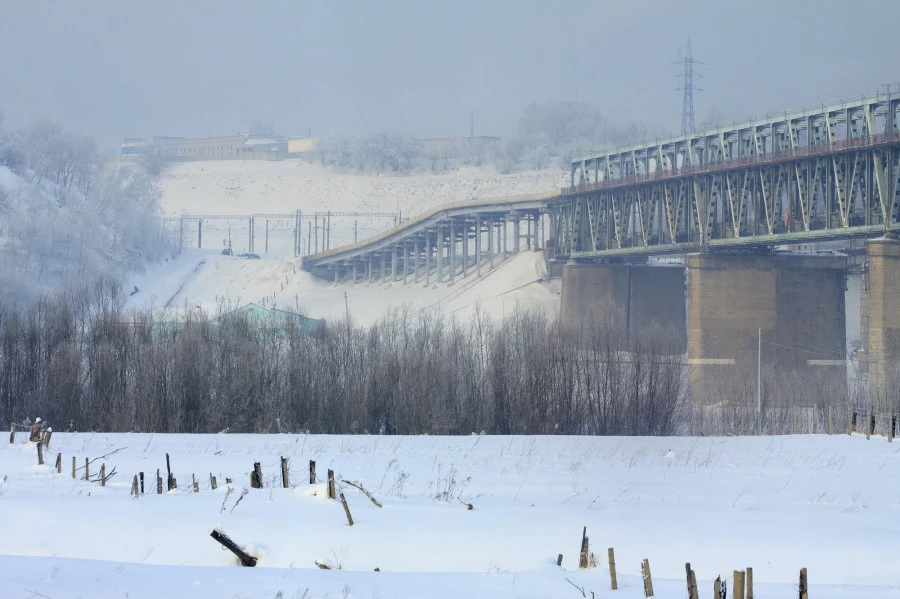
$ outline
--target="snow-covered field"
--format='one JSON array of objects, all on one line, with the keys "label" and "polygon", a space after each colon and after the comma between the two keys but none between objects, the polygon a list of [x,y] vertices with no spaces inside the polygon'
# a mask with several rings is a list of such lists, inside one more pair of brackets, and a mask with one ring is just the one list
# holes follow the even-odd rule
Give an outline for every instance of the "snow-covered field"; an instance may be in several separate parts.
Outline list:
[{"label": "snow-covered field", "polygon": [[[44,466],[37,466],[34,443],[0,444],[0,598],[278,597],[337,598],[581,597],[580,586],[587,596],[641,598],[640,560],[649,558],[657,597],[685,597],[684,563],[692,563],[702,598],[711,595],[712,579],[752,566],[757,597],[795,597],[799,568],[808,567],[811,598],[894,598],[900,591],[900,572],[893,559],[900,527],[896,480],[900,472],[900,451],[883,439],[824,435],[751,438],[429,437],[264,435],[54,434]],[[208,535],[218,527],[260,560],[256,568],[243,568]],[[92,478],[103,464],[115,475],[106,486],[71,478],[72,456],[81,468],[90,457]],[[340,502],[326,499],[326,470],[333,469],[356,524],[349,527]],[[578,571],[577,560],[584,525],[599,565]],[[157,468],[165,479],[168,452],[179,488],[158,496],[154,491]],[[609,591],[606,548],[615,548],[619,591]],[[249,474],[255,461],[261,463],[266,488],[249,490]],[[146,473],[146,495],[129,496],[133,474]],[[281,488],[279,457],[289,458],[291,489]],[[364,485],[385,507],[379,508],[342,479]],[[308,460],[317,461],[318,484],[308,484]],[[57,452],[62,453],[62,474],[53,467]],[[209,474],[217,476],[220,487],[211,491]],[[190,490],[194,473],[199,481],[199,493]],[[320,570],[316,561],[336,569]]]}]

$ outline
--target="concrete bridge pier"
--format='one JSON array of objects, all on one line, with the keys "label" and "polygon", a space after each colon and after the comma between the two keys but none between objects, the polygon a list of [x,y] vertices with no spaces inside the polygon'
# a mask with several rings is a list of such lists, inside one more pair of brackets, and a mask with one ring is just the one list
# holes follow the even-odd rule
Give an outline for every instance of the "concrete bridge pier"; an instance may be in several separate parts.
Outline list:
[{"label": "concrete bridge pier", "polygon": [[693,400],[700,405],[735,404],[757,409],[757,374],[760,367],[762,383],[762,408],[790,405],[817,406],[844,399],[847,392],[845,301],[847,258],[837,255],[771,254],[732,255],[712,254],[689,254],[686,258],[688,285],[688,362]]},{"label": "concrete bridge pier", "polygon": [[862,335],[868,342],[864,347],[869,369],[869,400],[875,412],[897,411],[900,406],[900,239],[894,237],[869,240],[867,244],[868,266],[867,286],[868,290],[868,322],[862,322],[863,327],[867,325],[867,334]]},{"label": "concrete bridge pier", "polygon": [[668,346],[666,352],[683,353],[686,345],[685,269],[680,266],[655,266],[624,264],[569,263],[563,267],[561,313],[563,325],[572,328],[581,328],[591,324],[615,327],[621,349],[627,348],[630,342],[647,341],[651,338],[663,339]]}]

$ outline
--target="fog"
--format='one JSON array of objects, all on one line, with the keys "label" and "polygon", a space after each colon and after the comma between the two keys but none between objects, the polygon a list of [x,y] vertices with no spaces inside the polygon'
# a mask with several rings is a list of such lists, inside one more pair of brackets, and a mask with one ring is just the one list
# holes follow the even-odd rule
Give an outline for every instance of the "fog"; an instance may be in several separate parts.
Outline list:
[{"label": "fog", "polygon": [[0,4],[0,102],[9,130],[46,117],[97,139],[101,147],[114,148],[124,136],[174,135],[197,136],[246,132],[255,119],[273,123],[276,132],[290,135],[363,134],[383,130],[419,137],[469,135],[472,110],[475,135],[508,135],[528,102],[575,100],[597,105],[611,121],[643,121],[663,131],[678,131],[681,115],[679,51],[690,36],[695,57],[703,62],[694,105],[698,126],[712,108],[728,121],[876,92],[880,85],[898,80],[892,41],[900,15],[900,3],[873,0],[788,2],[766,0],[749,2],[604,0],[525,2],[511,0],[310,2],[284,0],[266,2],[157,0],[151,4],[106,0],[43,2],[6,0]]}]

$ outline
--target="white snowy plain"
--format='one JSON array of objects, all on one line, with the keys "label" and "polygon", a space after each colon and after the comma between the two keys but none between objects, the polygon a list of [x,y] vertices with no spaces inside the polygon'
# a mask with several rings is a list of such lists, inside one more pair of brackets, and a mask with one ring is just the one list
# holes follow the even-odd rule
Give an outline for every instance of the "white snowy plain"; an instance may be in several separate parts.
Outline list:
[{"label": "white snowy plain", "polygon": [[[55,433],[39,467],[34,443],[0,444],[0,597],[9,598],[327,598],[583,597],[643,598],[640,561],[649,558],[656,597],[685,597],[685,561],[695,569],[701,597],[709,597],[718,574],[731,581],[733,570],[753,567],[756,598],[795,597],[800,567],[808,567],[811,598],[896,598],[900,592],[900,572],[893,557],[900,528],[896,479],[900,473],[900,448],[879,438],[839,435],[716,438],[337,436],[297,434],[257,435],[202,435]],[[255,568],[244,567],[208,535],[217,527],[260,560]],[[115,475],[106,485],[71,478],[72,455],[81,469],[87,456],[95,478],[102,462]],[[356,524],[349,526],[340,502],[326,499],[326,470],[333,469]],[[576,566],[584,526],[599,566],[582,571]],[[157,468],[165,480],[167,452],[179,487],[158,496],[154,489]],[[606,547],[615,548],[619,590],[610,591]],[[261,463],[266,488],[249,489],[249,474],[255,461]],[[134,473],[146,473],[146,493],[135,498],[129,494]],[[289,458],[291,488],[281,488],[280,457]],[[360,483],[384,505],[380,509],[342,479]],[[308,460],[316,460],[319,484],[309,485]],[[62,474],[53,467],[58,451],[62,456]],[[210,473],[218,477],[219,489],[210,490]],[[195,473],[201,490],[191,492]],[[317,561],[335,569],[319,569]]]}]

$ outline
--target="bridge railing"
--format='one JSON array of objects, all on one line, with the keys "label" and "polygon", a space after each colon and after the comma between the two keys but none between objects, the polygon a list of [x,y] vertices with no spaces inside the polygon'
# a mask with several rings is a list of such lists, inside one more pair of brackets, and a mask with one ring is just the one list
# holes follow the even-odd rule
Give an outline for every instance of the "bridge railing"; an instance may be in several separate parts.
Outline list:
[{"label": "bridge railing", "polygon": [[832,142],[827,142],[784,151],[767,153],[721,161],[697,166],[691,166],[620,178],[607,179],[575,186],[561,188],[560,195],[566,195],[622,187],[644,183],[683,178],[695,175],[734,170],[755,166],[759,166],[865,149],[872,149],[900,142],[900,132],[892,132]]}]

